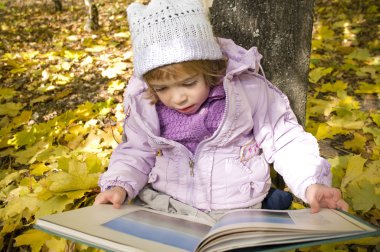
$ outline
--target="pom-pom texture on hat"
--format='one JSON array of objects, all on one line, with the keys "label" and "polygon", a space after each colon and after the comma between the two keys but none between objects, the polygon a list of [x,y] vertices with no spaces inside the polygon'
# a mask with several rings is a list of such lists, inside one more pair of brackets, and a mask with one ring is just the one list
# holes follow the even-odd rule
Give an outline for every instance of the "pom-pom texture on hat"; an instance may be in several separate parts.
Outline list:
[{"label": "pom-pom texture on hat", "polygon": [[169,64],[193,60],[199,60],[203,59],[214,60],[223,58],[222,53],[213,34],[211,25],[201,3],[197,0],[152,0],[148,5],[144,5],[137,3],[132,3],[127,9],[128,20],[132,37],[132,43],[134,59],[134,74],[140,78],[149,71],[155,68]]}]

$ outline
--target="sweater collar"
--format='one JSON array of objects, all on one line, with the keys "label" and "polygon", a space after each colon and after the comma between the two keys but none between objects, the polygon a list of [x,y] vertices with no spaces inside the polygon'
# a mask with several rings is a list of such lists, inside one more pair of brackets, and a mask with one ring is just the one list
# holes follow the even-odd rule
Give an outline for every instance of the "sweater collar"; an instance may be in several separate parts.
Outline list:
[{"label": "sweater collar", "polygon": [[215,100],[223,98],[225,98],[225,93],[224,88],[222,84],[223,83],[219,83],[218,85],[211,88],[209,93],[208,100]]}]

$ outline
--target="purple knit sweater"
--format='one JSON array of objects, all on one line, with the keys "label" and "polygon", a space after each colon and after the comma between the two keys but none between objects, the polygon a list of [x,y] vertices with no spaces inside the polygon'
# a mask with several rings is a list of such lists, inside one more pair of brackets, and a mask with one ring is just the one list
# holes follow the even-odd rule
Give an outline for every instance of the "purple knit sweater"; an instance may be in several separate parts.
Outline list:
[{"label": "purple knit sweater", "polygon": [[183,144],[193,153],[194,153],[197,146],[202,140],[211,136],[218,127],[224,114],[225,104],[225,92],[222,84],[211,88],[211,89],[208,97],[197,112],[196,114],[187,115],[176,111],[167,107],[160,102],[157,103],[156,108],[160,123],[161,136],[165,138],[173,140]]}]

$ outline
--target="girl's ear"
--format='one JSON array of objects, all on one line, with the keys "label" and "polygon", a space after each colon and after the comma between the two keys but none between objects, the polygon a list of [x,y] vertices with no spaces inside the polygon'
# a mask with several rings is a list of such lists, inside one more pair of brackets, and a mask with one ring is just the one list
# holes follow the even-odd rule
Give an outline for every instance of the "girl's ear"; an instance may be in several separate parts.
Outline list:
[{"label": "girl's ear", "polygon": [[146,94],[145,98],[149,100],[150,100],[150,104],[156,104],[159,100],[159,99],[156,92],[149,86],[149,83],[148,85],[148,89],[146,90]]}]

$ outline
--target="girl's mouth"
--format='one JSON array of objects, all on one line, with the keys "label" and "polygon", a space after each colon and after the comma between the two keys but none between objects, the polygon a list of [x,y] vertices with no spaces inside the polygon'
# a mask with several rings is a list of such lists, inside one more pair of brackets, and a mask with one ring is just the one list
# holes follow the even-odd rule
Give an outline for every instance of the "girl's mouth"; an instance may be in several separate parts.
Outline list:
[{"label": "girl's mouth", "polygon": [[192,113],[195,107],[195,105],[191,105],[191,106],[181,109],[176,110],[182,113],[187,113],[185,114],[190,113]]}]

